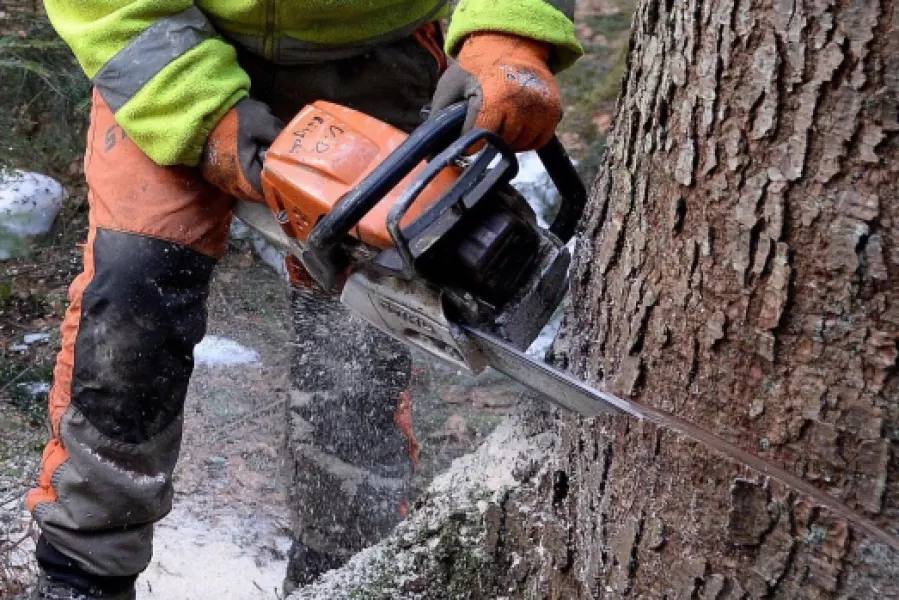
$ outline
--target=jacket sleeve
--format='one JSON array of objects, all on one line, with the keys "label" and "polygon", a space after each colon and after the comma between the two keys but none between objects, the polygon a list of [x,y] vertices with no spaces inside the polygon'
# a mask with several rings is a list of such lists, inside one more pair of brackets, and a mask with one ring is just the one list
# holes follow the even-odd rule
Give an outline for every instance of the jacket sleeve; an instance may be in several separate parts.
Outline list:
[{"label": "jacket sleeve", "polygon": [[162,165],[197,164],[208,134],[226,112],[249,92],[249,78],[238,64],[235,49],[218,36],[204,14],[189,0],[44,0],[47,14],[55,29],[71,48],[86,74],[115,114],[117,121],[133,141],[155,162]]},{"label": "jacket sleeve", "polygon": [[554,71],[560,71],[568,67],[585,52],[576,36],[574,26],[574,0],[461,0],[455,10],[447,33],[446,50],[452,57],[457,54],[466,36],[479,31],[490,31],[510,33],[546,42],[554,46],[555,50],[551,66]]}]

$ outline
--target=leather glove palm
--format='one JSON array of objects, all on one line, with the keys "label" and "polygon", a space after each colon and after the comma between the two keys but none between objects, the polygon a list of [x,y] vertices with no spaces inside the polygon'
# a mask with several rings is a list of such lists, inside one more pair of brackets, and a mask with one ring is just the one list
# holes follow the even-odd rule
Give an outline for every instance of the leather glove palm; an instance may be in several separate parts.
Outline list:
[{"label": "leather glove palm", "polygon": [[463,44],[457,60],[439,80],[432,105],[435,112],[459,101],[468,100],[469,109],[465,124],[465,130],[477,127],[497,132],[516,151],[532,150],[544,146],[552,137],[562,116],[561,98],[558,85],[548,65],[550,46],[542,42],[504,33],[483,32],[470,35]]},{"label": "leather glove palm", "polygon": [[264,203],[264,199],[261,178],[264,154],[284,127],[284,123],[273,115],[266,104],[246,97],[229,110],[209,135],[201,158],[200,169],[204,178],[223,191],[241,200]]}]

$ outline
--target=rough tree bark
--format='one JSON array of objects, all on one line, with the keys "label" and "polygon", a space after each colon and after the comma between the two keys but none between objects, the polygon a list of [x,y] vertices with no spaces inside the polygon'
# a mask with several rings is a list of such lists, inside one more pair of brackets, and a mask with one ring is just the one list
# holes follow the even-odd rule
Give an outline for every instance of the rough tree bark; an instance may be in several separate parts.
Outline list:
[{"label": "rough tree bark", "polygon": [[[608,152],[584,226],[574,272],[573,304],[556,359],[567,368],[614,392],[675,413],[781,465],[875,523],[888,536],[899,536],[899,147],[899,2],[892,0],[643,0],[637,9],[626,75]],[[527,455],[539,466],[521,470],[500,494],[480,499],[474,491],[451,518],[412,520],[386,543],[390,556],[419,558],[384,564],[362,555],[352,562],[353,576],[328,597],[486,598],[899,598],[899,552],[777,481],[768,480],[692,442],[630,418],[617,418],[555,420],[550,437]],[[450,534],[457,550],[433,556],[426,550]],[[442,499],[432,495],[419,510],[428,515]]]},{"label": "rough tree bark", "polygon": [[[613,139],[595,194],[577,263],[567,366],[618,392],[678,414],[787,467],[895,535],[899,535],[899,375],[899,204],[898,200],[899,2],[867,0],[695,0],[640,3]],[[880,597],[899,594],[899,556],[789,489],[761,479],[691,443],[629,421],[608,420],[571,434],[569,515],[574,552],[569,569],[579,596],[660,596],[669,593],[707,597]],[[600,470],[599,490],[589,481]]]}]

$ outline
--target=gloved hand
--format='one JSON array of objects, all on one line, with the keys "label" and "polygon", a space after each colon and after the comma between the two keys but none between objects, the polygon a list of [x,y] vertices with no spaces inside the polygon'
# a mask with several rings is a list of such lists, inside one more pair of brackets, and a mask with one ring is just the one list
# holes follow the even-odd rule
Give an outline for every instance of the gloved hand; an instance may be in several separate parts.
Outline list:
[{"label": "gloved hand", "polygon": [[229,110],[209,135],[201,158],[200,169],[204,178],[223,191],[241,200],[264,203],[261,178],[264,154],[284,127],[284,123],[273,115],[267,104],[245,97]]},{"label": "gloved hand", "polygon": [[516,151],[536,150],[550,141],[561,118],[562,111],[559,87],[548,65],[551,50],[549,44],[510,34],[489,32],[471,34],[463,44],[457,61],[450,66],[438,82],[432,105],[435,112],[461,100],[469,100],[469,109],[465,124],[466,131],[474,126],[496,132]]}]

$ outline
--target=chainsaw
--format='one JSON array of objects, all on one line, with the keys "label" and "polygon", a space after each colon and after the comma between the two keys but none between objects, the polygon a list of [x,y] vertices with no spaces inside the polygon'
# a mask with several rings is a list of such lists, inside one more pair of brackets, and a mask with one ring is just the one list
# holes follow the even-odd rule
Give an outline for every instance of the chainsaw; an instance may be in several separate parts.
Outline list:
[{"label": "chainsaw", "polygon": [[267,205],[239,202],[234,214],[273,244],[299,259],[312,279],[323,289],[339,293],[340,301],[352,312],[395,339],[470,372],[479,373],[490,366],[530,388],[562,408],[584,417],[625,414],[649,421],[716,450],[727,457],[802,492],[885,543],[899,550],[899,539],[857,511],[777,465],[671,413],[603,392],[525,352],[563,301],[569,286],[570,253],[566,245],[574,234],[587,200],[587,191],[565,149],[556,137],[537,153],[561,199],[554,221],[544,229],[526,199],[510,185],[519,168],[517,156],[498,135],[478,128],[462,134],[467,106],[462,102],[433,115],[409,135],[359,111],[327,102],[316,102],[302,109],[266,152],[262,181]]},{"label": "chainsaw", "polygon": [[[340,300],[354,313],[395,338],[465,370],[479,373],[491,363],[468,329],[486,332],[521,350],[527,348],[544,327],[567,293],[570,256],[567,246],[586,203],[587,192],[562,145],[556,138],[538,153],[563,198],[551,227],[542,229],[531,206],[509,183],[518,173],[517,155],[495,134],[479,129],[460,136],[466,106],[456,105],[431,118],[409,135],[366,115],[338,105],[318,101],[302,110],[267,151],[262,178],[267,208],[241,205],[237,215],[299,259],[312,279],[325,290],[340,291]],[[466,153],[479,144],[483,148],[473,157]]]}]

